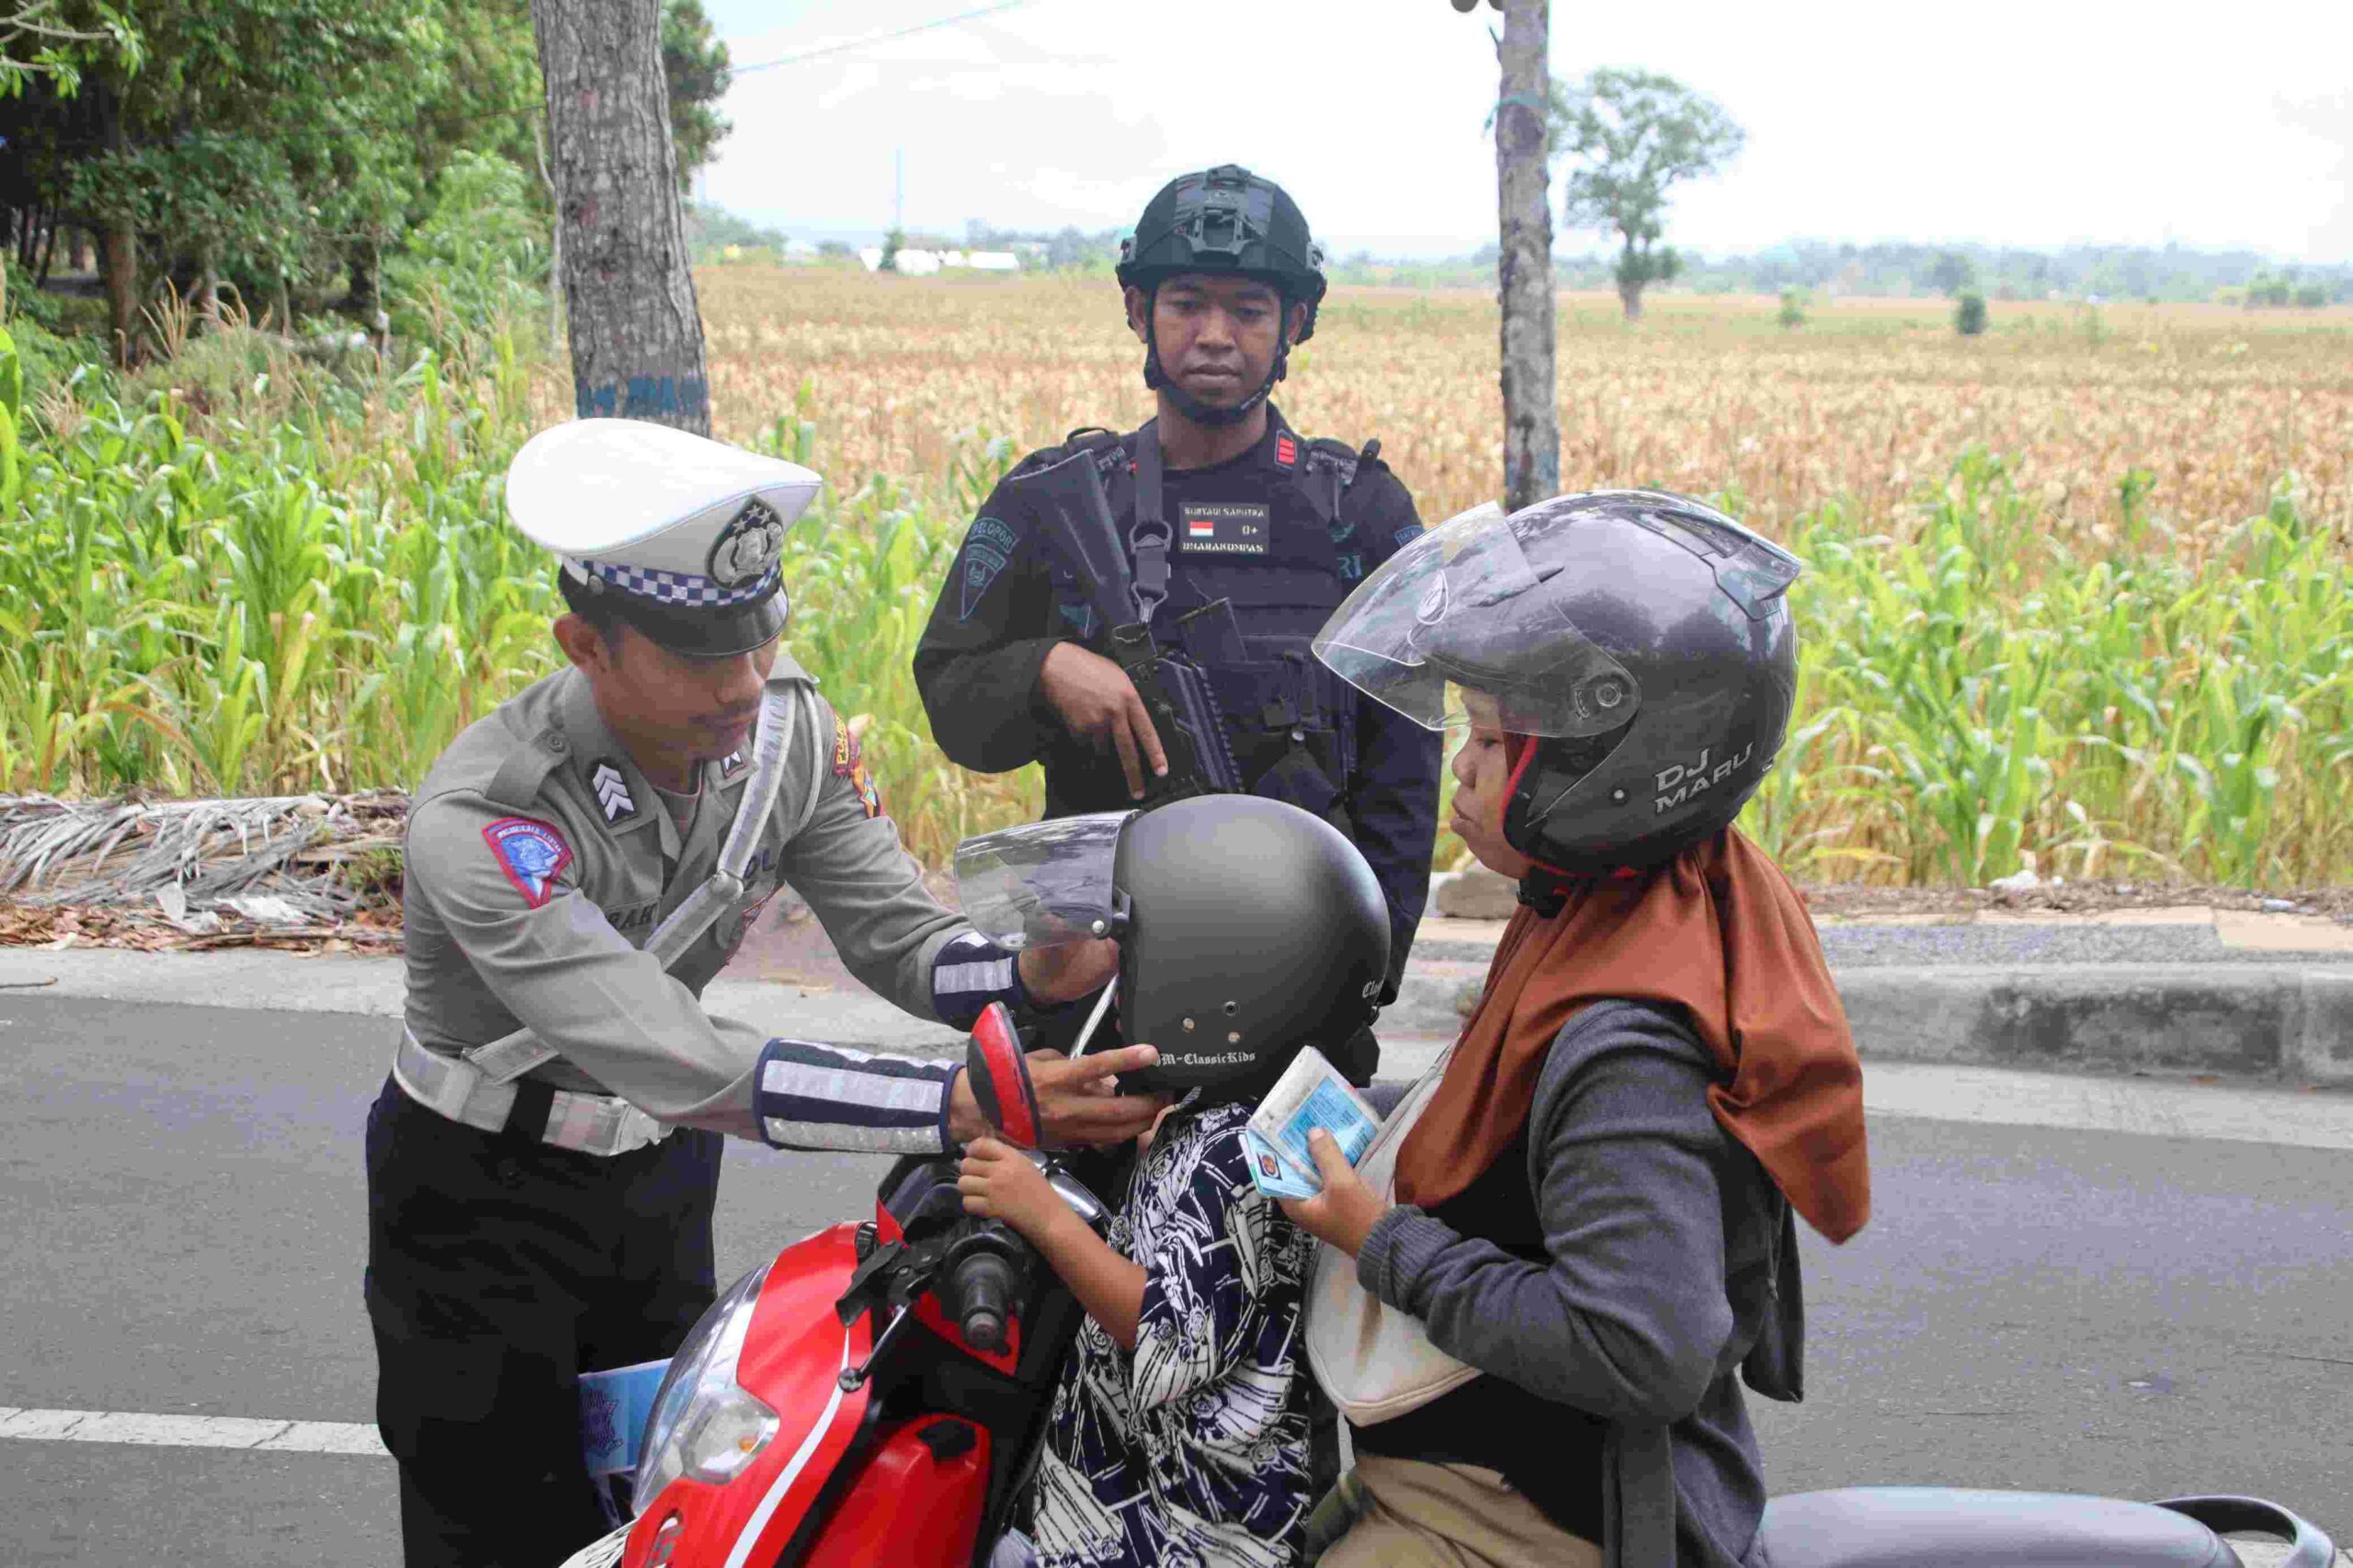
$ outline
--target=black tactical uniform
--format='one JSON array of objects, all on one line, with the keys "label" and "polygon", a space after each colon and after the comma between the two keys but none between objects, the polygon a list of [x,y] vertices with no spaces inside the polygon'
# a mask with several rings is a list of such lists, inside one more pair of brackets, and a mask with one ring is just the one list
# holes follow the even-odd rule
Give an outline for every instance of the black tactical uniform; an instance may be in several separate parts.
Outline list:
[{"label": "black tactical uniform", "polygon": [[[1426,902],[1441,767],[1441,738],[1385,707],[1360,698],[1312,655],[1312,638],[1359,580],[1423,531],[1410,494],[1369,445],[1302,438],[1270,404],[1266,436],[1243,456],[1205,469],[1162,472],[1154,427],[1121,436],[1089,430],[1025,460],[993,494],[972,526],[915,657],[915,673],[938,744],[959,765],[988,773],[1043,762],[1049,816],[1132,807],[1118,757],[1068,733],[1040,690],[1040,668],[1054,643],[1071,640],[1111,656],[1101,597],[1017,482],[1082,450],[1093,457],[1132,574],[1140,498],[1171,530],[1165,597],[1150,623],[1158,645],[1184,655],[1207,679],[1244,790],[1322,814],[1349,835],[1381,880],[1392,923],[1391,996]],[[1307,336],[1324,288],[1318,257],[1294,205],[1272,184],[1229,166],[1176,180],[1149,206],[1121,270],[1122,282],[1151,289],[1180,272],[1235,271],[1276,282],[1289,302],[1309,304]],[[1369,1079],[1376,1058],[1369,1032],[1344,1051],[1343,1071]],[[1283,374],[1280,357],[1266,386],[1239,410],[1219,409],[1204,424],[1244,416]],[[1161,389],[1156,344],[1147,358],[1146,381]],[[1173,387],[1163,392],[1189,416],[1201,417]]]}]

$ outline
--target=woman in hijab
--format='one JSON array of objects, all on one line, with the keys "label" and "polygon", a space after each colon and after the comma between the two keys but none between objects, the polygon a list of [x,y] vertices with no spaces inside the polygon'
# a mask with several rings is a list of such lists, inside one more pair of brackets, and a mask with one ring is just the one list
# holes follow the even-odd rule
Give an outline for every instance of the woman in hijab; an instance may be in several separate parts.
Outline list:
[{"label": "woman in hijab", "polygon": [[1614,491],[1558,498],[1506,517],[1486,506],[1404,549],[1352,596],[1317,641],[1318,657],[1365,692],[1431,726],[1465,723],[1451,824],[1480,861],[1519,882],[1521,906],[1499,944],[1481,1001],[1395,1153],[1393,1197],[1375,1191],[1322,1139],[1322,1194],[1284,1205],[1299,1222],[1355,1261],[1355,1285],[1417,1323],[1428,1344],[1470,1369],[1417,1407],[1351,1426],[1358,1464],[1339,1494],[1347,1531],[1321,1559],[1330,1568],[1477,1564],[1722,1568],[1747,1561],[1766,1499],[1761,1462],[1739,1385],[1778,1399],[1798,1399],[1802,1324],[1793,1212],[1835,1244],[1857,1233],[1870,1214],[1859,1065],[1818,940],[1799,897],[1769,858],[1730,824],[1779,751],[1794,696],[1795,641],[1784,598],[1800,563],[1719,513],[1674,495]]}]

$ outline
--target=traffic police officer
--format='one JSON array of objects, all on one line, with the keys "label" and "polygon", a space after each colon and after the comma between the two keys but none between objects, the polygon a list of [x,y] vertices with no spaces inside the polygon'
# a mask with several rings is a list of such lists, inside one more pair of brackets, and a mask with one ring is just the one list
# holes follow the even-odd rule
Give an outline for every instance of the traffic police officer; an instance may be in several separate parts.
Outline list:
[{"label": "traffic police officer", "polygon": [[[541,432],[513,460],[506,505],[522,532],[560,554],[566,614],[552,628],[571,663],[466,729],[415,794],[405,838],[406,1028],[366,1132],[370,1242],[365,1292],[380,1360],[379,1426],[399,1465],[405,1559],[412,1565],[551,1563],[607,1528],[581,1457],[577,1374],[666,1356],[714,1298],[711,1217],[723,1132],[797,1148],[935,1153],[982,1130],[972,1092],[949,1062],[881,1057],[789,1040],[703,1012],[698,998],[782,880],[816,912],[853,974],[910,1012],[967,1028],[988,1002],[1071,1001],[1102,985],[1115,960],[1108,943],[1015,955],[985,940],[928,895],[867,776],[858,743],[778,642],[788,615],[778,560],[785,532],[820,483],[808,471],[656,425],[597,418]],[[1043,1115],[1062,1140],[1117,1142],[1148,1125],[1155,1102],[1102,1093],[1104,1075],[1153,1061],[1145,1049],[1038,1066]]]},{"label": "traffic police officer", "polygon": [[[1303,214],[1276,184],[1228,165],[1176,178],[1149,202],[1118,267],[1130,327],[1144,346],[1144,381],[1156,395],[1157,417],[1127,436],[1089,430],[1026,459],[992,494],[970,529],[915,657],[915,672],[938,744],[959,765],[991,773],[1043,762],[1048,816],[1123,808],[1151,796],[1170,756],[1127,668],[1114,660],[1101,583],[1043,512],[1029,482],[1083,452],[1094,460],[1118,537],[1096,561],[1120,562],[1133,577],[1154,640],[1207,679],[1238,787],[1323,814],[1348,834],[1375,870],[1387,898],[1393,933],[1388,994],[1392,995],[1426,900],[1442,761],[1439,737],[1358,696],[1311,655],[1311,639],[1356,584],[1423,530],[1409,494],[1368,445],[1302,439],[1267,401],[1293,345],[1311,336],[1326,283]],[[1369,1081],[1377,1051],[1368,1031],[1342,1051],[1349,1076]]]}]

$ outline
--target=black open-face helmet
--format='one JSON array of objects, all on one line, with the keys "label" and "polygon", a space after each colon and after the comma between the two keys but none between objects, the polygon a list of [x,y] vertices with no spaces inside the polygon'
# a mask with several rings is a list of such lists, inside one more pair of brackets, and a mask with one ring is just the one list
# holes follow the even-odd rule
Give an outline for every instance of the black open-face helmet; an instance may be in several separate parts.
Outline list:
[{"label": "black open-face helmet", "polygon": [[1480,716],[1515,737],[1505,835],[1514,848],[1553,873],[1579,876],[1659,864],[1731,824],[1780,750],[1794,700],[1797,636],[1784,597],[1802,568],[1795,557],[1709,506],[1681,496],[1647,491],[1602,491],[1555,497],[1506,516],[1491,504],[1453,519],[1401,550],[1352,592],[1313,643],[1317,657],[1360,690],[1433,730],[1468,722],[1463,692],[1481,693]]},{"label": "black open-face helmet", "polygon": [[1114,936],[1121,948],[1117,1002],[1123,1036],[1159,1048],[1159,1065],[1124,1080],[1132,1088],[1182,1092],[1203,1087],[1221,1098],[1242,1098],[1267,1088],[1303,1045],[1336,1045],[1375,1017],[1388,969],[1390,927],[1385,899],[1369,865],[1348,839],[1320,818],[1282,802],[1240,794],[1185,799],[1147,812],[1099,813],[1027,824],[964,841],[954,856],[959,893],[967,920],[995,941],[1017,948]]},{"label": "black open-face helmet", "polygon": [[1123,242],[1116,276],[1122,288],[1140,288],[1147,296],[1146,386],[1167,393],[1187,416],[1208,426],[1237,423],[1286,376],[1289,342],[1278,350],[1267,381],[1233,408],[1204,406],[1166,381],[1160,365],[1150,302],[1166,279],[1183,274],[1223,272],[1269,283],[1282,299],[1286,321],[1290,304],[1305,304],[1306,314],[1296,342],[1312,337],[1326,284],[1322,254],[1299,207],[1280,187],[1238,165],[1227,165],[1179,176],[1164,187],[1146,206],[1132,236]]}]

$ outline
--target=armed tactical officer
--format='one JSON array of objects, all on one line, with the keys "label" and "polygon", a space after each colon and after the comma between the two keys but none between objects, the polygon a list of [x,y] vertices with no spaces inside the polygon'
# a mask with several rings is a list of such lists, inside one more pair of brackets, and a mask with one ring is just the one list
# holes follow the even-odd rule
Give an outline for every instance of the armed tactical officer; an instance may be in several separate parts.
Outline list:
[{"label": "armed tactical officer", "polygon": [[[1359,580],[1423,531],[1409,494],[1368,445],[1302,438],[1267,401],[1293,345],[1312,336],[1326,279],[1302,213],[1276,184],[1227,165],[1171,181],[1147,205],[1118,269],[1130,327],[1144,345],[1144,382],[1157,396],[1157,417],[1125,437],[1091,429],[1024,460],[993,493],[971,528],[915,657],[915,672],[938,744],[961,766],[993,773],[1042,761],[1050,818],[1210,792],[1250,792],[1296,804],[1339,825],[1372,865],[1386,897],[1393,935],[1387,995],[1392,995],[1426,900],[1442,756],[1438,736],[1358,696],[1311,655],[1312,636]],[[1343,1051],[1342,1070],[1369,1080],[1377,1051],[1368,1030]]]},{"label": "armed tactical officer", "polygon": [[[506,504],[521,531],[560,554],[566,614],[552,628],[571,663],[464,731],[415,792],[405,837],[406,1026],[366,1134],[370,1240],[365,1293],[380,1358],[380,1430],[399,1464],[405,1558],[412,1566],[554,1562],[606,1528],[582,1459],[577,1375],[667,1356],[713,1299],[712,1212],[723,1132],[788,1147],[929,1153],[983,1131],[971,1090],[946,1062],[893,1059],[785,1039],[704,1013],[698,997],[783,879],[813,907],[855,975],[912,1013],[966,1027],[988,1002],[1070,1001],[1102,985],[1115,960],[1108,944],[1018,955],[992,944],[931,898],[868,778],[857,741],[778,642],[788,615],[778,560],[785,533],[820,483],[806,470],[655,425],[599,418],[541,432],[514,460]],[[1041,1111],[1063,1140],[1120,1142],[1149,1124],[1156,1101],[1100,1094],[1100,1077],[1154,1059],[1142,1047],[1075,1063],[1039,1062]]]}]

